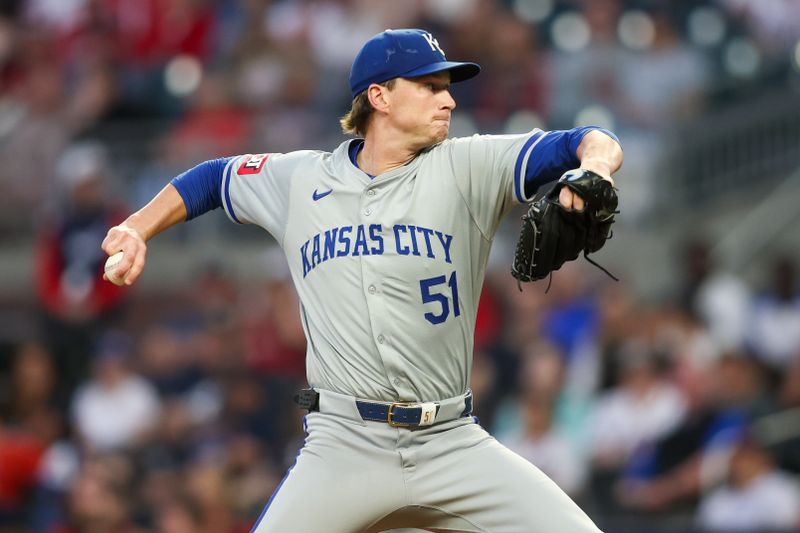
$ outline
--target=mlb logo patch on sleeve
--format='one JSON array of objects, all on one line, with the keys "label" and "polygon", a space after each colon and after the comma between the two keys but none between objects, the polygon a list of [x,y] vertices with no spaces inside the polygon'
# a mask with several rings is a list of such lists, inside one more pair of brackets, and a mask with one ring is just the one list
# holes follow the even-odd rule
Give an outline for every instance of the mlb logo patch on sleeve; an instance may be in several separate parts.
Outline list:
[{"label": "mlb logo patch on sleeve", "polygon": [[256,174],[260,172],[265,162],[268,158],[270,154],[259,154],[255,155],[248,155],[237,171],[237,175],[245,175]]}]

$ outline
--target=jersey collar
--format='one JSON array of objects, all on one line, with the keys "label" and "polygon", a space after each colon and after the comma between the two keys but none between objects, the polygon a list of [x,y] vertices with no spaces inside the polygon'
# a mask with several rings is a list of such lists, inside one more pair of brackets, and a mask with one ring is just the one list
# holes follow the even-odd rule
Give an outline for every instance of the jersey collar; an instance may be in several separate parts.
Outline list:
[{"label": "jersey collar", "polygon": [[[358,164],[357,160],[357,156],[360,151],[364,145],[364,139],[354,139],[350,144],[348,150],[350,160],[355,167],[361,170]],[[376,177],[371,174],[364,172],[364,173],[372,179]]]}]

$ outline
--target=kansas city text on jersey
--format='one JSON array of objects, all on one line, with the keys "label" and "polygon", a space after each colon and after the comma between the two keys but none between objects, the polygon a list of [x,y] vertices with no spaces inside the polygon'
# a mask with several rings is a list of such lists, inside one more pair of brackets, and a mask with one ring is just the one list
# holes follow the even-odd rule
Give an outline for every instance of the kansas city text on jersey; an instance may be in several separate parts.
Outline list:
[{"label": "kansas city text on jersey", "polygon": [[421,256],[431,259],[442,259],[447,263],[452,263],[450,251],[453,239],[452,235],[436,230],[420,226],[400,224],[394,225],[391,230],[384,232],[382,224],[373,224],[366,226],[361,224],[356,226],[351,225],[335,227],[315,235],[304,243],[300,249],[303,267],[303,277],[320,264],[334,258],[350,256],[382,255],[386,248],[385,239],[393,241],[395,252],[399,255]]}]

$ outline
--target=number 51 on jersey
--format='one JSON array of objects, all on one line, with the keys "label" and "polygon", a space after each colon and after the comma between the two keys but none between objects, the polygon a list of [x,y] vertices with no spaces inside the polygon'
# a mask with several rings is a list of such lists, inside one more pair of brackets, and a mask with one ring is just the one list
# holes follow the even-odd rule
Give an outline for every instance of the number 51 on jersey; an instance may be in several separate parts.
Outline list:
[{"label": "number 51 on jersey", "polygon": [[452,310],[455,317],[460,316],[460,311],[456,271],[453,271],[449,277],[445,275],[420,280],[421,299],[423,304],[431,304],[438,313],[430,311],[425,313],[424,316],[431,324],[437,325],[446,321],[450,314],[451,306],[452,301]]}]

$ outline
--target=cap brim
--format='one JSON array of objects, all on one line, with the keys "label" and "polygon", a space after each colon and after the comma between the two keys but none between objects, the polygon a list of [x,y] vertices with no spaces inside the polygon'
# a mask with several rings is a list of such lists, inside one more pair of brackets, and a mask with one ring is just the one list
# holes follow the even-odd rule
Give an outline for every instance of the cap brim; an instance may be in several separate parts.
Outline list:
[{"label": "cap brim", "polygon": [[481,68],[478,64],[469,62],[462,62],[444,61],[442,62],[432,63],[402,74],[401,77],[408,78],[417,77],[444,71],[449,71],[451,74],[451,83],[460,82],[474,77],[480,72]]}]

